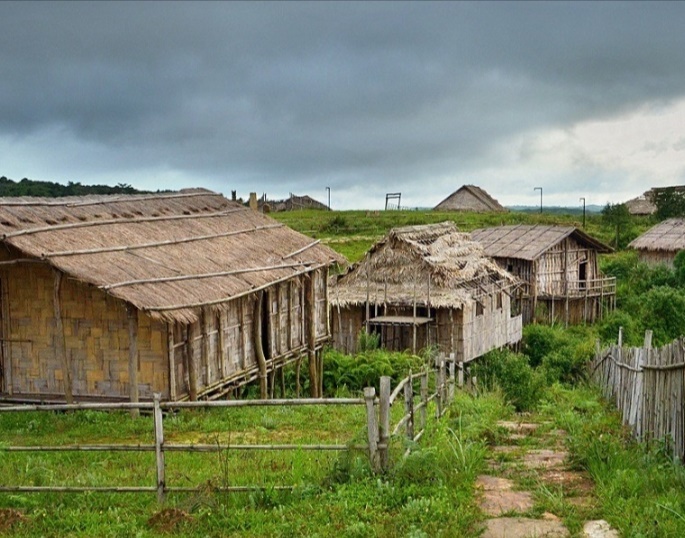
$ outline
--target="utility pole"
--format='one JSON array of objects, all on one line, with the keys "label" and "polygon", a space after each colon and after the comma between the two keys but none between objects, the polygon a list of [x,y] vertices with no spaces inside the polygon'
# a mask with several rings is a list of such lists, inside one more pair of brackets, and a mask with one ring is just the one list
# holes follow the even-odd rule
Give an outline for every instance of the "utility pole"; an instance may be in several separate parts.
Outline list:
[{"label": "utility pole", "polygon": [[582,201],[583,205],[583,229],[585,229],[586,219],[586,201],[585,197],[582,197],[578,200]]},{"label": "utility pole", "polygon": [[539,190],[540,192],[540,214],[542,214],[543,208],[543,188],[541,187],[536,187],[535,186],[534,191]]}]

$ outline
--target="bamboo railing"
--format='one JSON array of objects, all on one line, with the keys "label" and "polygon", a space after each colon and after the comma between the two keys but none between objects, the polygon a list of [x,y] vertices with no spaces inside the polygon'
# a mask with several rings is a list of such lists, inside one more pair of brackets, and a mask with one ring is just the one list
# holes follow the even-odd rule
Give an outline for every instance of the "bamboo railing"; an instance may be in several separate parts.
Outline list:
[{"label": "bamboo railing", "polygon": [[[429,403],[435,401],[435,418],[440,419],[454,396],[455,384],[462,386],[464,382],[464,364],[455,362],[453,353],[448,360],[442,352],[435,359],[435,367],[418,374],[410,374],[398,383],[391,393],[391,377],[381,377],[379,398],[374,387],[365,387],[362,398],[332,398],[233,400],[162,402],[160,394],[155,394],[152,402],[71,403],[67,404],[37,405],[31,404],[0,406],[0,413],[53,412],[58,411],[107,411],[116,410],[145,411],[153,417],[154,442],[149,444],[80,444],[45,446],[20,446],[0,445],[0,453],[41,452],[155,452],[156,484],[148,486],[91,486],[87,485],[31,486],[0,486],[0,492],[49,492],[78,493],[85,492],[156,493],[158,502],[164,503],[168,493],[197,491],[197,488],[167,485],[165,453],[170,452],[204,453],[230,451],[339,451],[362,450],[367,451],[374,472],[386,472],[389,468],[390,441],[403,435],[414,444],[423,436],[427,424]],[[367,444],[303,444],[289,443],[267,444],[181,444],[164,442],[164,412],[192,409],[292,406],[337,406],[341,405],[364,406],[366,410],[366,422]],[[403,401],[405,414],[391,430],[390,409],[398,401]],[[267,488],[266,486],[224,486],[212,488],[224,492],[246,492]],[[275,485],[267,487],[276,490],[292,490],[295,486]],[[414,384],[418,381],[419,387],[418,395],[414,391]],[[429,394],[430,378],[435,391]]]}]

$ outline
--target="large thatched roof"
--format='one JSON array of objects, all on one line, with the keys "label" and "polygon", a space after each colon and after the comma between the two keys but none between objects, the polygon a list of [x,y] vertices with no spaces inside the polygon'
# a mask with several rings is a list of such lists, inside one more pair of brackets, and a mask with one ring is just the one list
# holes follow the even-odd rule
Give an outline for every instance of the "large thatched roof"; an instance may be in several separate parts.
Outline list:
[{"label": "large thatched roof", "polygon": [[463,185],[437,205],[433,210],[444,211],[464,211],[487,212],[506,212],[507,209],[480,187],[473,185]]},{"label": "large thatched roof", "polygon": [[312,269],[342,260],[333,250],[267,217],[226,199],[222,195],[200,189],[171,194],[89,196],[54,199],[38,198],[0,198],[0,239],[7,249],[17,249],[21,257],[46,263],[62,271],[69,277],[91,284],[155,317],[170,320],[192,321],[196,319],[202,306],[220,306],[228,300]]},{"label": "large thatched roof", "polygon": [[517,280],[486,257],[481,246],[470,238],[469,234],[459,232],[452,221],[439,224],[395,228],[371,248],[363,260],[349,268],[347,272],[334,278],[329,292],[331,305],[358,305],[366,302],[368,288],[370,302],[377,304],[412,305],[415,297],[418,305],[426,305],[430,292],[430,305],[437,307],[459,307],[463,304],[495,291],[509,288],[516,284]]},{"label": "large thatched roof", "polygon": [[542,225],[511,225],[488,228],[478,229],[472,232],[472,238],[482,244],[486,255],[495,258],[511,258],[532,261],[537,259],[548,250],[566,238],[572,236],[581,243],[602,253],[611,252],[611,248],[577,228],[566,226]]},{"label": "large thatched roof", "polygon": [[685,219],[672,218],[664,221],[656,225],[631,242],[627,247],[639,250],[676,252],[681,250],[685,250]]}]

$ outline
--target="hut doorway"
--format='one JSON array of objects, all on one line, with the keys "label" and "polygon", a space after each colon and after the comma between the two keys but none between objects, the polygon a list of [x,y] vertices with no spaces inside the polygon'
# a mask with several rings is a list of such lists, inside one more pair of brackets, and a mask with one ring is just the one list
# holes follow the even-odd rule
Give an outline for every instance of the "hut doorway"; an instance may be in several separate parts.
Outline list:
[{"label": "hut doorway", "polygon": [[579,289],[583,291],[586,287],[587,273],[587,261],[584,261],[579,263]]}]

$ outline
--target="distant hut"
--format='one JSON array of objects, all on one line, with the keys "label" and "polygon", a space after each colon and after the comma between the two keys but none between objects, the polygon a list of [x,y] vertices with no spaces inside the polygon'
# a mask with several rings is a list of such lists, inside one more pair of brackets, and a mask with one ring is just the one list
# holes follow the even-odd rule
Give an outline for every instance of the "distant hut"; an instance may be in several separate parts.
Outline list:
[{"label": "distant hut", "polygon": [[656,206],[652,200],[652,191],[647,191],[641,195],[626,202],[625,203],[629,213],[636,216],[648,216],[654,214],[656,211]]},{"label": "distant hut", "polygon": [[685,219],[677,218],[668,219],[656,225],[631,242],[628,247],[637,251],[639,260],[651,265],[663,264],[669,266],[673,266],[674,259],[678,252],[685,249]]},{"label": "distant hut", "polygon": [[263,396],[277,368],[306,356],[315,380],[320,374],[318,353],[329,338],[327,294],[328,267],[340,257],[328,248],[278,222],[209,191],[195,190],[176,194],[72,197],[59,199],[28,198],[0,199],[0,275],[1,309],[0,399],[13,400],[149,399],[157,392],[167,401],[221,397],[241,385],[259,378]]},{"label": "distant hut", "polygon": [[291,193],[287,199],[281,200],[268,200],[264,197],[258,201],[258,206],[261,211],[268,206],[270,212],[275,212],[290,211],[306,209],[329,210],[328,206],[307,195],[299,196]]},{"label": "distant hut", "polygon": [[519,288],[517,299],[521,306],[524,323],[528,323],[537,317],[553,321],[563,321],[567,323],[591,322],[602,317],[605,310],[613,308],[615,301],[615,278],[602,276],[599,267],[597,254],[611,252],[611,248],[576,227],[543,225],[513,225],[479,229],[472,232],[472,238],[482,244],[486,254],[494,259],[500,266],[523,280],[527,284]]},{"label": "distant hut", "polygon": [[437,205],[433,210],[442,211],[462,211],[485,212],[505,212],[508,210],[500,204],[483,189],[473,185],[464,185]]},{"label": "distant hut", "polygon": [[333,278],[329,293],[332,313],[333,346],[347,352],[356,352],[358,336],[362,330],[378,334],[382,347],[393,350],[417,350],[433,346],[447,353],[454,353],[457,360],[468,361],[492,349],[516,342],[521,339],[521,316],[511,314],[510,296],[518,281],[485,257],[481,246],[464,233],[459,232],[452,222],[438,224],[402,227],[391,230],[387,236],[373,246],[362,261],[348,269],[346,273]]}]

